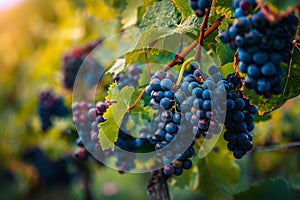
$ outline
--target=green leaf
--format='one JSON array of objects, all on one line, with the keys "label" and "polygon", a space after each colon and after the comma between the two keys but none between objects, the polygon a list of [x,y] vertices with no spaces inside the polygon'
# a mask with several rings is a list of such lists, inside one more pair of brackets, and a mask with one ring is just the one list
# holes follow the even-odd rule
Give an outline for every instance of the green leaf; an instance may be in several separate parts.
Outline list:
[{"label": "green leaf", "polygon": [[[138,89],[136,90],[135,90],[131,97],[130,105],[133,105],[143,90],[144,89]],[[130,110],[130,113],[135,112],[140,112],[144,110],[144,101],[141,99],[138,103],[136,107],[134,109]]]},{"label": "green leaf", "polygon": [[272,180],[261,182],[257,184],[253,185],[248,189],[235,195],[234,196],[234,200],[251,200],[255,199],[274,200],[281,200],[283,199],[287,200],[291,199],[290,192],[289,188],[286,182],[282,179],[278,179],[276,180]]},{"label": "green leaf", "polygon": [[255,121],[254,119],[255,123],[260,122],[262,122],[270,120],[272,118],[271,114],[259,115],[256,114],[255,117]]},{"label": "green leaf", "polygon": [[121,125],[124,115],[128,112],[128,108],[130,105],[131,97],[134,92],[134,88],[126,86],[120,92],[116,83],[114,83],[109,87],[108,96],[105,98],[108,100],[113,100],[117,102],[115,103],[114,103],[108,108],[106,112],[103,116],[106,120],[105,122],[98,125],[99,129],[99,136],[98,134],[99,142],[103,150],[110,149],[114,150],[114,142],[116,142],[118,138],[119,129]]},{"label": "green leaf", "polygon": [[198,160],[198,170],[200,174],[199,179],[200,183],[199,184],[199,189],[206,195],[207,199],[220,200],[225,200],[232,199],[232,196],[235,190],[236,185],[239,180],[239,169],[238,165],[234,161],[234,159],[231,152],[226,148],[226,142],[221,138],[219,138],[218,142],[211,152],[207,156],[202,159]]},{"label": "green leaf", "polygon": [[299,4],[299,0],[290,0],[286,1],[280,0],[262,0],[263,3],[269,3],[269,6],[271,6],[272,11],[278,12],[279,11],[285,11],[294,7]]},{"label": "green leaf", "polygon": [[183,21],[188,17],[193,14],[193,13],[190,7],[189,8],[189,4],[187,0],[171,0],[177,9],[181,14],[182,18],[182,22]]},{"label": "green leaf", "polygon": [[142,28],[146,28],[153,27],[151,26],[157,27],[162,30],[167,30],[171,28],[176,26],[180,20],[181,19],[180,14],[175,8],[173,4],[172,4],[170,0],[164,0],[159,2],[155,2],[152,6],[147,7],[145,15],[143,17],[143,21],[141,22],[141,26]]},{"label": "green leaf", "polygon": [[279,95],[274,95],[270,98],[269,99],[265,98],[261,95],[254,94],[254,92],[249,90],[245,87],[245,94],[246,92],[248,98],[251,99],[251,103],[258,106],[259,110],[259,114],[264,114],[269,113],[281,107],[286,101],[295,97],[299,95],[300,93],[300,84],[299,86],[300,78],[300,52],[298,48],[294,47],[293,50],[293,54],[292,59],[289,65],[287,66],[286,64],[283,68],[284,70],[283,83],[284,89],[283,94]]},{"label": "green leaf", "polygon": [[233,69],[233,65],[234,63],[232,62],[230,62],[226,64],[222,66],[220,66],[219,71],[220,69],[220,73],[224,76],[222,77],[225,77],[229,74],[233,73],[236,71]]},{"label": "green leaf", "polygon": [[194,166],[194,167],[188,170],[184,170],[183,174],[179,176],[175,177],[174,178],[171,183],[172,185],[172,186],[181,188],[182,189],[186,189],[193,190],[193,187],[198,184],[197,183],[199,174],[197,166]]},{"label": "green leaf", "polygon": [[216,45],[217,46],[216,51],[220,61],[221,65],[224,65],[230,62],[233,62],[234,61],[234,57],[235,51],[230,48],[228,44],[224,44],[219,41],[218,41]]},{"label": "green leaf", "polygon": [[139,49],[148,48],[150,44],[158,40],[160,37],[165,35],[169,33],[168,32],[161,30],[158,29],[154,27],[152,27],[144,31],[143,32],[136,45],[135,49]]},{"label": "green leaf", "polygon": [[139,81],[138,79],[139,86],[145,86],[149,84],[150,80],[147,68],[146,66],[143,70],[141,75],[140,76]]},{"label": "green leaf", "polygon": [[116,63],[106,72],[109,73],[118,74],[122,71],[124,70],[125,64],[125,59],[118,59],[114,62]]},{"label": "green leaf", "polygon": [[153,3],[158,1],[160,0],[144,0],[144,4],[138,8],[138,19],[141,20],[142,20],[142,18],[146,11],[146,8],[150,6],[151,5],[153,5]]}]

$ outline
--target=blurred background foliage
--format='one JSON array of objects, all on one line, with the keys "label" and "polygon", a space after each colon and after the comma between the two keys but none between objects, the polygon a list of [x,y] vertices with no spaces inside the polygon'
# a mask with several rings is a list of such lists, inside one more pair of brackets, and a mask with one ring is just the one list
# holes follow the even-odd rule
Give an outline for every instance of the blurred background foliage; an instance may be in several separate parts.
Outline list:
[{"label": "blurred background foliage", "polygon": [[[17,5],[7,10],[0,10],[0,64],[1,68],[0,79],[0,159],[0,195],[1,199],[13,199],[26,197],[34,192],[34,199],[61,198],[83,199],[86,191],[81,179],[75,173],[77,169],[75,165],[68,165],[68,171],[75,174],[70,185],[54,190],[50,188],[39,189],[39,176],[36,168],[21,159],[23,155],[28,149],[38,147],[43,150],[52,163],[74,153],[76,132],[65,132],[67,127],[73,127],[71,119],[57,119],[52,129],[45,134],[40,131],[40,126],[37,114],[37,97],[40,90],[51,87],[57,94],[64,96],[70,108],[71,102],[71,93],[62,88],[61,62],[63,54],[73,48],[100,38],[104,39],[120,31],[120,29],[131,25],[136,21],[135,17],[144,12],[143,7],[136,13],[136,6],[143,5],[143,1],[129,1],[128,7],[132,8],[123,13],[124,1],[86,0],[28,0],[24,0]],[[237,162],[241,168],[239,190],[247,189],[251,184],[261,180],[280,177],[286,179],[294,196],[298,196],[300,189],[300,174],[299,169],[300,161],[299,146],[287,148],[279,145],[300,142],[300,97],[289,101],[280,109],[269,115],[269,120],[257,123],[255,129],[255,149],[242,160]],[[150,175],[120,175],[114,170],[101,168],[92,161],[89,165],[92,169],[91,189],[93,196],[102,199],[148,199],[145,188]],[[186,199],[203,198],[203,195],[198,192],[191,193],[185,188],[171,187],[171,192],[174,199]],[[145,5],[150,4],[152,1],[144,1]],[[275,145],[280,148],[271,148]]]}]

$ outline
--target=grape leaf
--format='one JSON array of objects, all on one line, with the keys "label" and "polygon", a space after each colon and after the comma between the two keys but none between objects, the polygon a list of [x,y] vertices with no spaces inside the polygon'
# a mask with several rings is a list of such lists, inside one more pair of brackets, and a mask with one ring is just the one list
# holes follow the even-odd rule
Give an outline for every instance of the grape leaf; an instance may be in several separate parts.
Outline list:
[{"label": "grape leaf", "polygon": [[117,74],[119,73],[124,69],[125,65],[125,59],[118,59],[114,62],[116,63],[106,72],[109,73]]},{"label": "grape leaf", "polygon": [[220,61],[221,65],[224,65],[230,62],[233,62],[234,55],[235,51],[230,48],[228,44],[224,44],[219,41],[218,41],[216,45],[217,47],[216,46],[216,51]]},{"label": "grape leaf", "polygon": [[239,169],[238,165],[234,161],[234,159],[231,152],[226,148],[226,141],[221,138],[218,141],[218,142],[211,152],[205,157],[203,159],[199,159],[198,164],[198,170],[200,174],[199,179],[200,182],[198,190],[199,189],[205,194],[208,199],[214,199],[223,200],[231,199],[235,189],[235,187],[239,180]]},{"label": "grape leaf", "polygon": [[286,101],[295,97],[299,95],[300,93],[300,85],[298,84],[300,81],[300,52],[298,48],[294,46],[293,50],[293,54],[292,59],[289,65],[287,66],[286,64],[283,68],[284,70],[283,83],[284,89],[283,94],[279,95],[273,95],[271,98],[267,99],[260,95],[256,95],[253,91],[251,91],[246,88],[245,89],[245,94],[246,92],[248,98],[251,99],[251,103],[258,106],[259,110],[259,114],[264,114],[269,113],[281,107]]},{"label": "grape leaf", "polygon": [[108,96],[105,98],[108,100],[113,100],[117,102],[118,103],[113,103],[107,110],[103,116],[106,120],[105,122],[98,125],[99,129],[99,136],[98,134],[99,142],[103,150],[110,149],[114,150],[114,142],[116,142],[118,138],[119,129],[121,125],[123,118],[124,115],[128,112],[128,108],[130,105],[131,97],[134,92],[134,88],[126,86],[121,90],[120,92],[116,83],[114,83],[109,87]]},{"label": "grape leaf", "polygon": [[182,18],[182,22],[183,21],[188,17],[193,14],[193,13],[190,7],[189,8],[189,4],[187,0],[171,0],[172,2],[180,13],[181,13]]},{"label": "grape leaf", "polygon": [[[199,181],[199,173],[198,168],[197,166],[193,166],[192,168],[188,170],[184,170],[183,174],[179,176],[173,178],[171,185],[177,187],[182,188],[180,189],[186,188],[190,190],[194,190],[195,186],[198,187]],[[195,160],[195,158],[193,161],[194,164]]]},{"label": "grape leaf", "polygon": [[283,199],[291,199],[290,192],[289,188],[286,182],[282,179],[278,179],[276,180],[272,180],[261,182],[252,186],[246,190],[234,195],[234,200],[245,200],[262,199],[266,200]]},{"label": "grape leaf", "polygon": [[268,4],[271,8],[272,11],[276,13],[283,11],[285,11],[294,7],[298,5],[299,4],[299,0],[290,0],[286,1],[280,0],[262,0],[262,3],[268,3]]},{"label": "grape leaf", "polygon": [[175,8],[171,1],[167,0],[164,0],[159,2],[155,2],[152,6],[148,6],[146,10],[146,12],[143,17],[143,21],[142,21],[140,26],[143,28],[153,27],[151,26],[157,27],[162,30],[167,30],[171,28],[176,26],[180,20],[180,14]]},{"label": "grape leaf", "polygon": [[[132,95],[131,98],[130,105],[133,105],[134,104],[136,100],[142,92],[144,90],[142,89],[136,89]],[[130,113],[136,112],[140,112],[144,110],[144,101],[141,99],[138,103],[134,109],[130,110]]]},{"label": "grape leaf", "polygon": [[150,79],[147,68],[146,66],[143,70],[141,75],[140,76],[139,81],[138,79],[138,84],[141,86],[145,86],[149,84],[150,80]]},{"label": "grape leaf", "polygon": [[138,19],[141,20],[142,20],[142,18],[146,11],[146,8],[150,6],[151,5],[153,5],[153,3],[158,1],[160,0],[144,0],[144,4],[142,6],[138,7],[138,12],[137,10],[138,14]]},{"label": "grape leaf", "polygon": [[220,73],[224,76],[222,77],[225,77],[229,74],[233,73],[236,71],[233,69],[233,65],[234,63],[232,62],[230,62],[226,64],[222,66],[220,66],[219,71],[220,69]]}]

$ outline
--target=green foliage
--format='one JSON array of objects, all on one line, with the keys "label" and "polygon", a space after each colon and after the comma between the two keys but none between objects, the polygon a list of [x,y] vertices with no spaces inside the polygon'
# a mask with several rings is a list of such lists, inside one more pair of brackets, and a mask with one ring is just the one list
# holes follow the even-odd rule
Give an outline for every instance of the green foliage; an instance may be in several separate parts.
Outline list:
[{"label": "green foliage", "polygon": [[182,19],[183,21],[191,15],[192,15],[193,12],[192,11],[190,7],[189,8],[189,4],[188,1],[184,0],[172,0],[172,2],[175,6],[177,10],[181,13],[182,17]]},{"label": "green foliage", "polygon": [[219,138],[218,142],[210,153],[205,157],[197,162],[198,169],[199,173],[199,184],[198,188],[206,195],[208,199],[221,199],[219,200],[226,199],[231,199],[235,191],[235,187],[238,183],[239,177],[239,169],[238,165],[234,161],[234,159],[229,151],[227,150],[225,141]]},{"label": "green foliage", "polygon": [[264,181],[259,183],[251,186],[250,188],[235,195],[234,196],[234,200],[250,200],[254,199],[275,200],[280,200],[282,199],[291,200],[290,190],[287,183],[284,180],[280,179],[276,179],[278,180],[274,180]]},{"label": "green foliage", "polygon": [[159,29],[165,30],[169,30],[171,28],[176,27],[180,20],[180,14],[169,0],[162,0],[164,1],[156,2],[152,5],[147,7],[145,15],[143,16],[143,20],[140,25],[143,28],[148,28],[152,26],[156,27]]},{"label": "green foliage", "polygon": [[[35,170],[18,159],[27,148],[37,146],[43,149],[54,160],[72,153],[75,145],[73,140],[74,134],[66,130],[74,129],[71,116],[64,120],[54,119],[54,127],[45,134],[41,134],[38,119],[36,115],[37,94],[42,89],[51,87],[59,94],[63,95],[70,107],[72,99],[71,93],[61,88],[61,60],[63,53],[85,42],[101,38],[105,39],[122,30],[127,30],[133,26],[142,27],[141,31],[128,32],[131,38],[121,34],[103,45],[103,51],[99,51],[97,55],[105,60],[107,65],[113,65],[107,72],[116,75],[133,63],[146,63],[145,56],[146,51],[150,63],[158,62],[163,66],[172,60],[175,55],[169,52],[177,52],[179,44],[179,35],[184,34],[183,49],[187,48],[199,35],[203,18],[196,17],[188,5],[188,0],[153,0],[137,1],[131,0],[67,1],[57,1],[51,0],[43,1],[33,0],[25,3],[14,11],[1,14],[0,25],[0,64],[3,70],[0,76],[0,100],[1,118],[0,125],[2,129],[0,145],[1,167],[11,167],[12,171],[18,174],[17,180],[21,182],[20,190],[25,194],[35,179]],[[187,193],[187,190],[198,191],[192,194],[204,195],[208,199],[292,199],[288,185],[284,180],[267,181],[259,183],[235,195],[240,180],[248,180],[250,185],[255,182],[254,178],[249,176],[249,172],[241,173],[239,178],[239,167],[226,147],[225,141],[221,137],[213,150],[204,159],[193,158],[193,167],[171,181],[171,185],[183,188],[181,193]],[[258,106],[261,116],[255,116],[256,125],[254,139],[258,146],[274,143],[290,142],[299,140],[299,99],[287,101],[298,96],[300,92],[300,73],[299,69],[300,57],[299,45],[293,49],[293,58],[290,64],[284,66],[284,94],[267,99],[248,90],[244,89],[251,102]],[[147,121],[152,120],[154,111],[148,106],[146,96],[129,112],[128,107],[133,104],[149,81],[148,71],[144,69],[139,82],[140,88],[126,87],[120,91],[114,82],[109,88],[107,99],[118,102],[110,106],[104,116],[108,120],[100,125],[99,140],[103,149],[114,149],[114,142],[118,139],[119,128],[125,115],[129,114],[133,117],[127,128],[135,128],[135,124],[146,125]],[[204,50],[215,63],[220,65],[220,71],[224,75],[234,72],[233,65],[234,51],[219,41],[216,35],[233,21],[232,0],[214,0],[208,23],[210,27],[223,14],[226,18],[218,28],[204,40]],[[244,161],[249,161],[248,169],[260,178],[271,176],[284,161],[284,155],[278,156],[276,152],[271,159],[261,159],[269,156],[256,157],[252,156],[246,157]],[[121,188],[122,194],[116,194],[115,198],[132,198],[136,195],[145,200],[145,191],[140,188],[129,194],[125,183]],[[91,174],[102,184],[112,177],[113,182],[117,176],[108,170],[97,170]],[[293,7],[300,2],[296,0],[286,1],[270,0],[275,9],[282,11]],[[141,179],[130,178],[132,188],[144,186],[145,177]],[[293,186],[299,190],[299,175],[289,174],[293,179]],[[100,198],[112,198],[100,193],[98,182],[92,186]],[[293,171],[297,170],[298,152],[292,159]],[[251,168],[251,166],[262,166],[262,162],[267,164],[265,168]],[[112,64],[108,62],[119,55],[118,60]],[[101,83],[102,90],[107,90],[106,85]],[[76,186],[76,194],[83,191]],[[187,57],[194,55],[196,47]],[[152,72],[157,69],[150,64]],[[292,107],[290,101],[295,103]]]},{"label": "green foliage", "polygon": [[106,120],[107,121],[100,124],[99,125],[99,142],[103,150],[110,149],[114,150],[114,142],[116,142],[118,138],[119,129],[121,125],[123,118],[124,115],[128,112],[128,108],[130,105],[131,97],[134,92],[134,88],[132,87],[124,87],[120,92],[116,83],[115,83],[110,86],[108,93],[108,96],[105,98],[108,100],[112,100],[118,102],[111,105],[103,116]]}]

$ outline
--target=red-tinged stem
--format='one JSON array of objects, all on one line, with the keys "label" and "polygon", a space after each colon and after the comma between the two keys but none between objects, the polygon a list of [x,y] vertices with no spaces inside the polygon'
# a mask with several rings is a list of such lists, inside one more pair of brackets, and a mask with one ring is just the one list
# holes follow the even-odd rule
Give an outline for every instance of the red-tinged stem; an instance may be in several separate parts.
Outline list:
[{"label": "red-tinged stem", "polygon": [[[183,51],[175,56],[174,59],[163,68],[162,71],[167,71],[174,66],[179,63],[183,61],[181,60],[188,54],[200,43],[201,39],[201,34],[200,37],[196,40]],[[225,17],[226,16],[221,16],[216,22],[205,31],[204,32],[202,38],[203,38],[202,41],[208,36],[215,30],[218,28]],[[134,104],[127,109],[130,110],[131,110],[135,108],[141,99],[145,92],[146,88],[145,87],[139,96],[136,100]],[[147,60],[147,55],[146,58]]]},{"label": "red-tinged stem", "polygon": [[144,88],[142,92],[141,92],[139,96],[136,100],[134,104],[127,109],[130,110],[131,110],[135,108],[143,96],[146,90],[146,88]]},{"label": "red-tinged stem", "polygon": [[[167,71],[174,66],[179,63],[182,62],[182,59],[193,50],[196,45],[197,47],[198,41],[198,39],[197,39],[183,51],[175,56],[176,57],[161,70],[163,71]],[[203,39],[204,39],[208,36],[215,30],[218,28],[225,17],[226,16],[221,16],[214,24],[207,29],[204,33]]]},{"label": "red-tinged stem", "polygon": [[200,64],[201,62],[201,52],[203,44],[204,39],[204,35],[207,27],[208,25],[208,21],[210,13],[211,7],[208,7],[206,10],[206,12],[204,18],[200,27],[200,35],[197,40],[198,40],[198,46],[197,51],[195,55],[195,60],[197,60]]},{"label": "red-tinged stem", "polygon": [[147,52],[143,50],[143,51],[145,55],[146,62],[147,66],[148,77],[151,78],[151,74],[150,67],[149,63],[148,56]]}]

